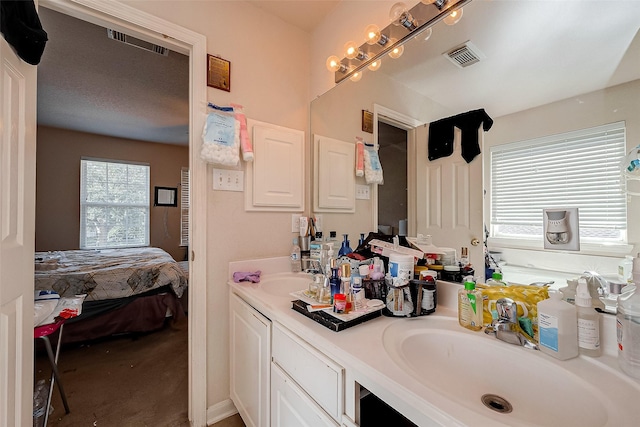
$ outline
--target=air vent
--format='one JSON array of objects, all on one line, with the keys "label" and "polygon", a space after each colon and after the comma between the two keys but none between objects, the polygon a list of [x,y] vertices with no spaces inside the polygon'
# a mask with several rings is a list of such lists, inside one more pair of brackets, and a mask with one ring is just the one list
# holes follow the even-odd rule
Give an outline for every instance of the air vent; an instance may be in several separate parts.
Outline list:
[{"label": "air vent", "polygon": [[114,40],[119,41],[128,45],[136,47],[158,54],[165,56],[168,56],[169,50],[167,48],[147,42],[120,32],[111,29],[107,29],[108,37]]},{"label": "air vent", "polygon": [[443,55],[460,68],[465,68],[478,62],[487,57],[474,45],[469,41],[457,46],[445,53]]}]

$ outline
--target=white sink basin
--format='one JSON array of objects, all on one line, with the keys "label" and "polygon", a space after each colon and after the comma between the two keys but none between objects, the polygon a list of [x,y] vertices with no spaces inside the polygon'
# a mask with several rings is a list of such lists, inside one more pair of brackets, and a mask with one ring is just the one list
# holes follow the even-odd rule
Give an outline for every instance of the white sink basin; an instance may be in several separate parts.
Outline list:
[{"label": "white sink basin", "polygon": [[[640,394],[640,385],[615,369],[595,359],[580,357],[565,361],[559,361],[540,352],[505,343],[482,332],[471,332],[459,326],[456,318],[434,317],[395,322],[384,329],[383,342],[386,352],[400,367],[426,386],[452,401],[482,415],[513,426],[610,426],[637,425],[637,398]],[[486,395],[494,395],[499,397],[489,396],[483,404],[482,397]],[[513,410],[505,412],[510,404]]]},{"label": "white sink basin", "polygon": [[259,289],[263,292],[267,293],[271,295],[285,297],[289,298],[291,292],[309,289],[308,288],[309,283],[313,281],[313,276],[306,273],[279,273],[266,275],[262,278],[259,284]]}]

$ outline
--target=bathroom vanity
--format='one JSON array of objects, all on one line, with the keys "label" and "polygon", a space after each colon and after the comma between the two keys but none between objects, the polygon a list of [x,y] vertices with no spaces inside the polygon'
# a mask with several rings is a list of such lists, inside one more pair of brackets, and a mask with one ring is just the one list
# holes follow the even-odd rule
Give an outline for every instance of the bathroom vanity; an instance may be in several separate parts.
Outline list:
[{"label": "bathroom vanity", "polygon": [[[614,316],[604,319],[603,344],[604,354],[596,360],[582,356],[566,361],[559,361],[540,352],[501,342],[482,332],[473,332],[458,326],[455,308],[457,284],[438,282],[438,304],[435,314],[416,318],[379,317],[336,333],[291,309],[292,293],[306,288],[312,277],[303,273],[288,273],[288,257],[229,263],[231,398],[247,426],[275,427],[380,425],[382,419],[391,419],[385,425],[401,426],[474,425],[511,426],[560,425],[603,426],[633,425],[637,420],[633,404],[640,392],[640,383],[621,373],[617,361]],[[234,271],[253,271],[262,270],[261,283],[234,283],[231,278]],[[365,403],[375,398],[375,406]]]}]

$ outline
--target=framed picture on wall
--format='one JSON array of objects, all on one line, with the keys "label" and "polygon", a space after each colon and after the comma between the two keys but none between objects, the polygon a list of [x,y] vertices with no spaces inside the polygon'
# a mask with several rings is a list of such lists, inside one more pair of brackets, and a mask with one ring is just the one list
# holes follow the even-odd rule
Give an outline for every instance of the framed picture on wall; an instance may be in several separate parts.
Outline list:
[{"label": "framed picture on wall", "polygon": [[225,91],[230,92],[230,61],[211,55],[207,55],[207,85]]},{"label": "framed picture on wall", "polygon": [[165,187],[159,187],[155,186],[154,202],[154,206],[162,206],[177,207],[177,188]]}]

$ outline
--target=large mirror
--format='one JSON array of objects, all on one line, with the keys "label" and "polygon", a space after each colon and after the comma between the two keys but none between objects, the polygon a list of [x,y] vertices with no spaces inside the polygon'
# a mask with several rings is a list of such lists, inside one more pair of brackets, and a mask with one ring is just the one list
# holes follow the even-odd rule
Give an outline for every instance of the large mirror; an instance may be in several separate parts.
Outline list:
[{"label": "large mirror", "polygon": [[[397,59],[383,58],[381,68],[374,72],[366,70],[359,82],[344,81],[311,103],[311,133],[354,143],[357,136],[371,143],[381,143],[390,130],[405,132],[406,142],[394,142],[386,151],[396,152],[406,150],[406,160],[380,152],[386,186],[399,181],[400,187],[383,190],[371,185],[371,199],[356,201],[356,214],[323,213],[325,229],[357,236],[381,226],[390,226],[396,234],[403,226],[395,222],[406,213],[408,235],[432,234],[430,227],[434,220],[431,186],[436,175],[427,159],[426,125],[438,119],[481,108],[494,119],[493,127],[482,135],[482,154],[469,163],[470,173],[481,178],[468,197],[475,198],[469,214],[475,221],[460,241],[441,237],[434,244],[458,248],[469,245],[475,265],[483,261],[482,243],[472,248],[471,241],[475,238],[483,241],[487,199],[490,195],[482,184],[483,170],[487,169],[488,148],[494,145],[551,135],[621,121],[626,123],[627,148],[640,144],[640,1],[496,1],[475,0],[465,6],[463,19],[453,27],[438,23],[426,41],[424,33],[406,44],[403,56]],[[459,67],[443,54],[464,44],[480,60],[467,67]],[[374,133],[362,132],[362,109],[374,112]],[[628,242],[640,242],[639,232],[629,225]],[[628,205],[630,219],[638,206],[633,198]],[[400,193],[406,194],[406,202],[386,198]],[[389,214],[386,208],[393,205],[402,212]],[[393,174],[397,171],[408,178],[404,183]],[[448,215],[447,207],[439,206],[440,215]],[[358,178],[356,184],[365,185],[364,178]],[[461,161],[453,155],[450,162]],[[541,263],[548,262],[542,254]]]}]

